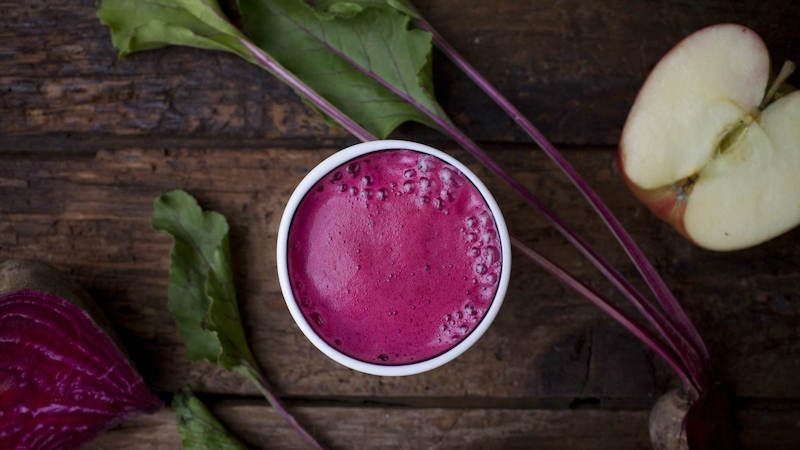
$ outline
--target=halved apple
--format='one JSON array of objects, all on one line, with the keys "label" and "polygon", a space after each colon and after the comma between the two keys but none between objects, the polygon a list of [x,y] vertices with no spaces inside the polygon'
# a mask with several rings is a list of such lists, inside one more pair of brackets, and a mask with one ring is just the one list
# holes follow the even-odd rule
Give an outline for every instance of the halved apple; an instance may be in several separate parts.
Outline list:
[{"label": "halved apple", "polygon": [[741,25],[719,24],[697,31],[678,44],[656,65],[641,89],[630,112],[621,136],[619,155],[623,173],[634,194],[656,214],[698,245],[713,250],[735,250],[755,245],[783,233],[800,223],[800,91],[782,93],[785,70],[773,83],[774,88],[767,89],[770,78],[770,62],[767,48],[755,32]]}]

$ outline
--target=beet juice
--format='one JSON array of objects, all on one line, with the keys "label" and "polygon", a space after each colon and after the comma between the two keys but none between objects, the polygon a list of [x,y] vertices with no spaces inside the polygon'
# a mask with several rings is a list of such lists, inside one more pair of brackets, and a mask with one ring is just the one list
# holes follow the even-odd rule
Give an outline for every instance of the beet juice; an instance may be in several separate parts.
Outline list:
[{"label": "beet juice", "polygon": [[395,149],[368,153],[347,162],[329,172],[312,187],[301,201],[291,222],[287,245],[288,274],[292,292],[301,312],[316,334],[336,350],[364,362],[383,365],[409,364],[433,358],[456,345],[474,330],[489,308],[497,291],[503,260],[498,228],[491,210],[481,193],[461,171],[434,156],[410,150]]}]

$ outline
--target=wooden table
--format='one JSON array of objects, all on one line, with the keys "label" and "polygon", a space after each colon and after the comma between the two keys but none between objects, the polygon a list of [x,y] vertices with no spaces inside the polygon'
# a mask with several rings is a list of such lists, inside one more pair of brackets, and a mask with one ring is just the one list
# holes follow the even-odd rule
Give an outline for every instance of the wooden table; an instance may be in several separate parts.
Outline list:
[{"label": "wooden table", "polygon": [[[495,323],[474,348],[444,368],[414,377],[384,378],[359,374],[334,364],[309,344],[292,321],[278,289],[274,256],[276,231],[284,203],[301,177],[322,158],[356,140],[325,122],[268,74],[229,55],[185,48],[168,48],[117,60],[107,32],[96,19],[94,2],[0,1],[0,258],[23,257],[45,260],[65,270],[90,291],[112,321],[149,385],[166,399],[184,384],[193,386],[228,426],[255,449],[303,449],[303,444],[243,378],[201,363],[189,363],[165,303],[171,240],[150,228],[152,199],[165,191],[181,187],[229,219],[237,286],[246,329],[257,357],[287,404],[316,435],[335,449],[648,449],[647,410],[677,379],[658,359],[619,326],[516,253],[509,296]],[[635,201],[620,178],[615,149],[628,109],[649,68],[680,38],[707,24],[730,21],[749,25],[764,38],[776,63],[800,56],[797,8],[793,1],[606,1],[433,0],[417,4],[433,24],[528,115],[564,152],[614,210],[654,262],[702,332],[720,376],[735,388],[744,449],[800,449],[800,233],[797,229],[752,250],[715,254],[693,247]],[[454,118],[500,162],[634,278],[636,273],[582,199],[542,154],[437,53],[435,74],[439,99]],[[612,287],[517,196],[451,142],[422,126],[406,125],[393,136],[425,142],[452,153],[482,175],[498,198],[513,233],[622,304]],[[173,412],[166,409],[128,422],[88,445],[88,449],[179,449]]]}]

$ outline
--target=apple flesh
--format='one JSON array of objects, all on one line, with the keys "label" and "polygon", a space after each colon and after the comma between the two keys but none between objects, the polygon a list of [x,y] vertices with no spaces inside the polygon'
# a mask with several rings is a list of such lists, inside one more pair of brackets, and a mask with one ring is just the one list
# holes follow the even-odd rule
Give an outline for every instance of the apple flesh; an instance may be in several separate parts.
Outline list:
[{"label": "apple flesh", "polygon": [[787,231],[800,223],[800,91],[775,96],[773,89],[767,90],[770,79],[770,62],[767,48],[756,33],[745,27],[733,24],[721,24],[702,29],[684,39],[657,64],[643,85],[631,109],[622,133],[619,149],[621,168],[626,181],[636,196],[657,215],[699,246],[714,250],[734,250],[753,246]]}]

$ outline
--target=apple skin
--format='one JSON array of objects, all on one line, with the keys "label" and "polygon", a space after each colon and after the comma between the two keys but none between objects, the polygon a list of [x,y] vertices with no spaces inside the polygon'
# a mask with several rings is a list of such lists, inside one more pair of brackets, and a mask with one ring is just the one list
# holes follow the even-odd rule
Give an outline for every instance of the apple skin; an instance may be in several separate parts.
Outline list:
[{"label": "apple skin", "polygon": [[686,198],[680,187],[672,185],[653,189],[644,189],[635,184],[625,173],[623,159],[620,152],[619,162],[623,179],[628,187],[637,199],[643,204],[658,218],[669,224],[685,238],[696,244],[686,230],[683,219],[686,207]]},{"label": "apple skin", "polygon": [[[695,229],[687,226],[687,209],[697,182],[707,183],[705,170],[719,154],[708,140],[715,129],[720,137],[734,123],[729,115],[725,122],[715,122],[714,126],[698,127],[695,123],[704,123],[705,117],[696,113],[713,104],[708,99],[695,102],[696,96],[706,95],[710,98],[723,98],[741,110],[737,121],[758,122],[765,108],[761,103],[765,94],[770,71],[769,55],[765,44],[755,32],[743,26],[734,24],[719,24],[704,28],[683,39],[662,57],[647,77],[638,94],[623,128],[618,150],[618,160],[623,179],[634,196],[659,218],[669,224],[689,241],[702,248],[719,251],[736,250],[756,245],[794,227],[798,218],[783,220],[780,226],[774,226],[762,236],[749,236],[724,242],[707,240],[707,227],[699,235],[695,218]],[[713,63],[695,65],[697,52],[690,59],[685,56],[713,39],[721,50],[717,61],[732,65],[717,70]],[[697,88],[701,84],[682,81],[691,88],[685,89],[672,78],[673,72],[678,72],[678,79],[688,73],[694,75],[711,87],[707,93]],[[744,223],[772,220],[771,214],[750,215]],[[688,131],[704,131],[704,140],[684,139]],[[787,95],[793,89],[786,83],[781,83],[776,98]],[[653,109],[655,97],[660,102],[663,97],[671,108]],[[796,189],[792,188],[780,193],[788,198],[796,198]],[[721,45],[719,35],[735,41],[734,45]],[[800,151],[800,140],[796,138],[789,146]],[[708,214],[718,223],[727,216]],[[743,46],[743,65],[736,59]],[[797,114],[797,99],[793,99],[793,114]],[[716,164],[713,177],[718,177],[720,164]],[[728,164],[736,160],[727,153]],[[741,159],[749,159],[748,155],[740,153]],[[652,174],[643,179],[645,170]],[[684,116],[683,110],[695,115]],[[659,133],[658,128],[670,130]],[[737,92],[732,86],[741,87]],[[788,165],[794,168],[797,162]]]}]

